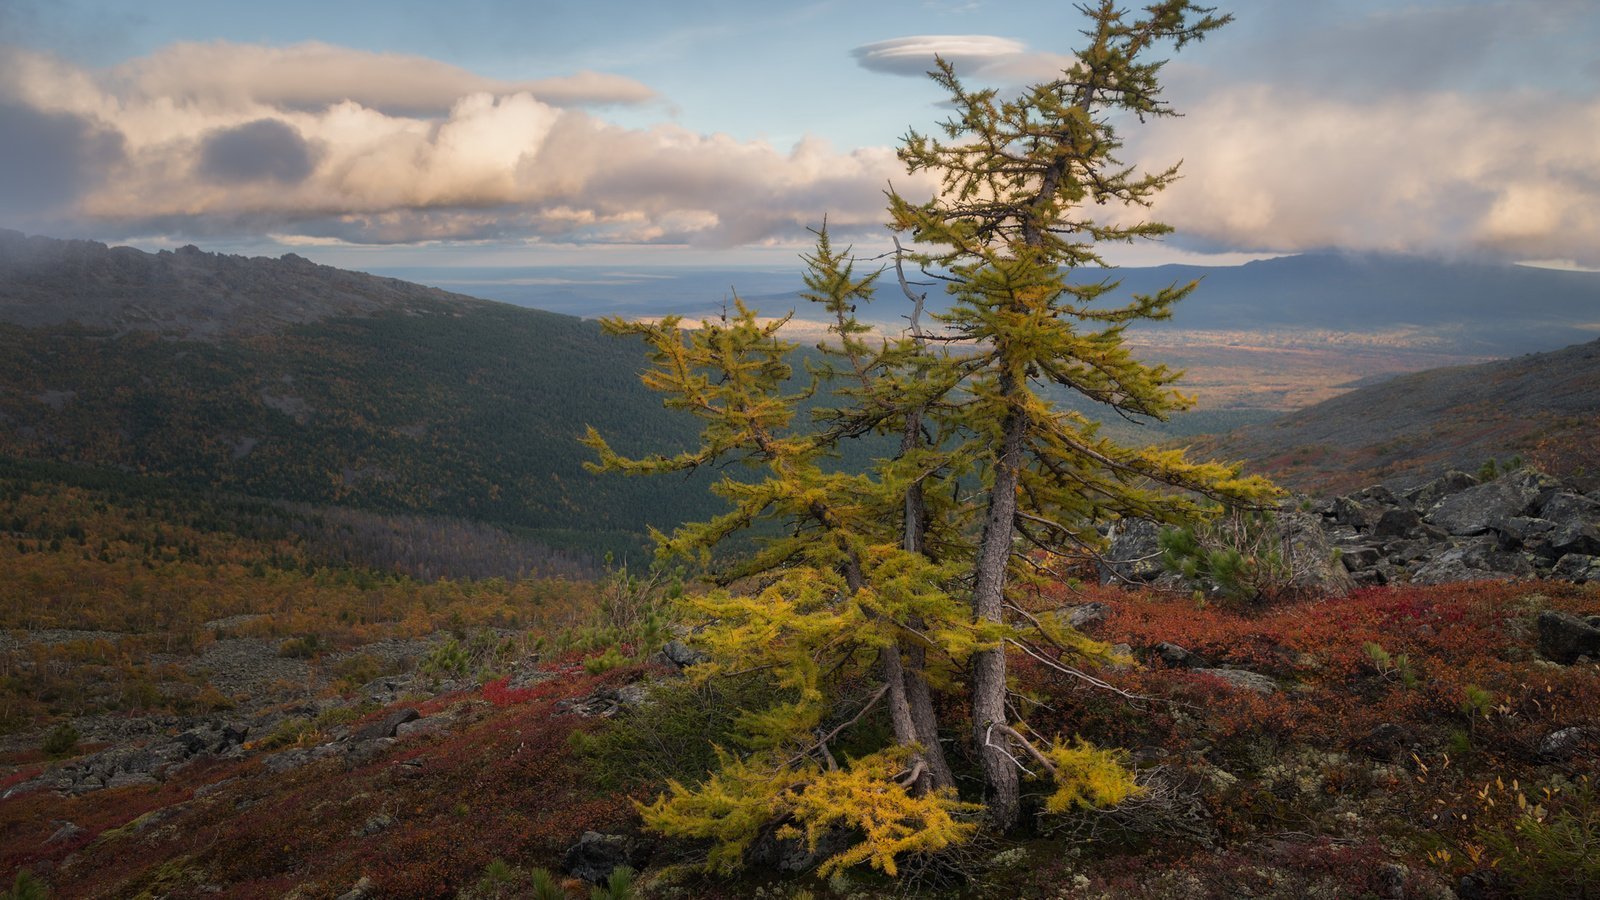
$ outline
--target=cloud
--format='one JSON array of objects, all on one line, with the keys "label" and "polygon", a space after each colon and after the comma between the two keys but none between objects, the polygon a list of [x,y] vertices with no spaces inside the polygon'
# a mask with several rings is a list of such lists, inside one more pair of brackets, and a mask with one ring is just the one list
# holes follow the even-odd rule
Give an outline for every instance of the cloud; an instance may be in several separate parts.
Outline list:
[{"label": "cloud", "polygon": [[68,112],[41,111],[28,106],[0,99],[0,173],[0,207],[18,211],[48,211],[74,200],[82,188],[97,181],[102,173],[120,161],[125,151],[120,133],[102,127],[91,119]]},{"label": "cloud", "polygon": [[[377,105],[388,95],[350,89],[368,84],[366,75],[319,87],[313,77],[253,83],[224,64],[209,81],[177,79],[165,66],[194,48],[155,55],[160,65],[128,64],[113,78],[42,54],[22,52],[0,61],[0,94],[24,115],[118,135],[123,153],[105,161],[95,179],[76,169],[59,180],[72,214],[59,222],[107,240],[157,235],[207,240],[268,234],[312,240],[388,243],[451,240],[526,240],[562,243],[661,243],[717,247],[801,240],[825,215],[840,234],[881,231],[884,189],[890,181],[917,186],[887,147],[843,153],[813,139],[788,149],[665,125],[628,129],[552,99],[552,84],[565,85],[569,96],[595,94],[586,76],[543,84],[543,96],[530,90],[467,92],[435,114],[405,114],[353,99],[321,101],[354,92]],[[0,210],[25,227],[15,203],[0,195]],[[260,54],[242,53],[243,71],[250,72]]]},{"label": "cloud", "polygon": [[1286,87],[1257,85],[1224,88],[1191,103],[1186,116],[1140,130],[1125,155],[1153,166],[1183,158],[1183,178],[1158,200],[1154,213],[1189,238],[1238,249],[1290,251],[1333,247],[1380,251],[1486,255],[1502,259],[1564,257],[1589,265],[1600,263],[1600,177],[1593,135],[1600,134],[1600,100],[1526,91],[1483,94],[1431,91],[1355,99]]},{"label": "cloud", "polygon": [[860,66],[872,71],[890,74],[921,77],[935,68],[935,56],[950,63],[958,73],[1009,84],[1017,84],[1054,78],[1071,63],[1071,58],[1052,53],[1030,52],[1025,44],[1012,39],[988,35],[919,35],[895,38],[862,45],[851,51]]},{"label": "cloud", "polygon": [[296,183],[305,179],[313,169],[313,155],[310,147],[293,127],[273,119],[261,119],[235,127],[218,130],[202,142],[199,153],[199,171],[210,180],[225,183],[267,180],[283,183]]},{"label": "cloud", "polygon": [[440,61],[411,55],[367,52],[313,41],[279,47],[216,41],[177,43],[111,70],[105,79],[114,94],[148,100],[161,99],[211,108],[231,108],[252,103],[305,112],[347,101],[397,115],[430,115],[444,113],[463,95],[481,92],[499,94],[526,93],[552,105],[570,106],[643,103],[656,99],[656,93],[641,83],[623,76],[585,71],[562,77],[523,81],[494,80]]}]

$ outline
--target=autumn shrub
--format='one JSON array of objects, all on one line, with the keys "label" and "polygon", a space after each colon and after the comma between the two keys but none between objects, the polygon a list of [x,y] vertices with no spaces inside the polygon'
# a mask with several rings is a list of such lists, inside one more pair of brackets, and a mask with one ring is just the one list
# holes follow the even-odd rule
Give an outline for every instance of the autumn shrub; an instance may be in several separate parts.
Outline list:
[{"label": "autumn shrub", "polygon": [[603,653],[585,659],[583,664],[586,671],[592,674],[601,674],[628,664],[629,660],[616,646],[607,646]]},{"label": "autumn shrub", "polygon": [[650,704],[630,707],[593,732],[575,731],[571,739],[574,751],[586,762],[585,770],[597,786],[620,791],[643,786],[657,787],[671,781],[697,785],[717,766],[716,747],[735,745],[738,721],[744,709],[761,708],[776,692],[771,683],[757,674],[695,683],[686,679],[660,682],[652,689]]},{"label": "autumn shrub", "polygon": [[46,735],[41,748],[45,753],[53,757],[62,757],[71,754],[78,746],[80,734],[70,723],[61,723],[54,728]]},{"label": "autumn shrub", "polygon": [[605,884],[593,887],[590,894],[590,900],[635,900],[637,893],[635,886],[635,874],[633,868],[626,866],[618,866],[609,874]]},{"label": "autumn shrub", "polygon": [[265,736],[254,744],[256,749],[268,750],[298,745],[317,733],[316,723],[310,718],[297,716],[282,720]]},{"label": "autumn shrub", "polygon": [[1600,798],[1587,776],[1568,790],[1550,793],[1531,804],[1519,789],[1513,792],[1519,814],[1509,826],[1493,829],[1479,829],[1479,836],[1492,855],[1492,865],[1518,896],[1537,900],[1588,896],[1600,883]]},{"label": "autumn shrub", "polygon": [[1211,520],[1185,527],[1165,530],[1158,537],[1164,565],[1198,587],[1211,589],[1226,601],[1247,606],[1277,603],[1305,598],[1306,592],[1300,581],[1297,569],[1298,558],[1271,513],[1255,510],[1232,509]]},{"label": "autumn shrub", "polygon": [[0,900],[46,900],[48,892],[43,883],[26,869],[18,871],[10,888],[0,892]]},{"label": "autumn shrub", "polygon": [[317,634],[309,634],[285,640],[278,647],[278,655],[286,658],[309,659],[316,657],[324,648],[321,636]]}]

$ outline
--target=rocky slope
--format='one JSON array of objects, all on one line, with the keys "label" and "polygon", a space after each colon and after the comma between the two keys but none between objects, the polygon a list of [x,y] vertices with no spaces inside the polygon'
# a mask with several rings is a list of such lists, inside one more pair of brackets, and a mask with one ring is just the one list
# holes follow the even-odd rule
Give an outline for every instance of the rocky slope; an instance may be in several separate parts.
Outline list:
[{"label": "rocky slope", "polygon": [[[1550,578],[1577,583],[1600,582],[1600,482],[1586,478],[1561,479],[1523,468],[1486,481],[1458,470],[1399,492],[1381,485],[1326,499],[1290,498],[1275,514],[1276,535],[1266,549],[1277,552],[1288,564],[1300,594],[1343,593],[1356,586]],[[1164,560],[1158,525],[1134,520],[1114,530],[1112,544],[1102,568],[1102,582],[1177,586],[1183,581]],[[1199,583],[1201,589],[1216,589],[1218,585]]]}]

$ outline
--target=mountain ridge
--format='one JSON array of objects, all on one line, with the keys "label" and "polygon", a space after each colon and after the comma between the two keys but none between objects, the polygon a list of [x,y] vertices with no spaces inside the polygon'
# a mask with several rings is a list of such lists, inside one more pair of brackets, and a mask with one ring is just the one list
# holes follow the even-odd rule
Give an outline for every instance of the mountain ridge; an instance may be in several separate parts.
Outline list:
[{"label": "mountain ridge", "polygon": [[75,325],[121,332],[150,331],[198,340],[216,340],[226,336],[259,335],[294,325],[442,302],[471,306],[495,302],[390,278],[318,264],[290,252],[279,258],[238,256],[203,251],[193,245],[154,253],[92,241],[46,238],[0,228],[0,320],[28,327]]},{"label": "mountain ridge", "polygon": [[1600,339],[1557,350],[1476,365],[1446,367],[1397,376],[1381,383],[1360,388],[1268,422],[1197,440],[1193,445],[1200,454],[1246,461],[1295,488],[1343,491],[1384,479],[1405,484],[1451,468],[1475,469],[1494,458],[1502,462],[1518,455],[1556,474],[1597,474],[1600,462]]}]

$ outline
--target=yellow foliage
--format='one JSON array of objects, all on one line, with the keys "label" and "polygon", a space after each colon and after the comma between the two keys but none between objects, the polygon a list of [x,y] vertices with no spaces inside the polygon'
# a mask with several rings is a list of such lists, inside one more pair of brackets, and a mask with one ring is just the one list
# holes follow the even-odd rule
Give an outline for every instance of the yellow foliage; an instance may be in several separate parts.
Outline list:
[{"label": "yellow foliage", "polygon": [[784,812],[784,800],[790,785],[815,773],[815,766],[805,765],[792,769],[754,764],[718,750],[719,770],[700,786],[691,789],[675,781],[669,783],[668,792],[647,805],[637,805],[646,828],[676,837],[710,839],[715,842],[708,856],[706,869],[728,874],[742,866],[745,851],[763,826]]},{"label": "yellow foliage", "polygon": [[1125,766],[1120,752],[1098,748],[1078,738],[1072,746],[1056,741],[1044,754],[1054,764],[1057,789],[1046,801],[1046,811],[1053,813],[1063,813],[1075,808],[1084,809],[1112,806],[1144,791],[1134,780],[1134,773]]},{"label": "yellow foliage", "polygon": [[914,797],[894,779],[905,771],[906,750],[898,747],[854,760],[845,768],[825,772],[809,762],[793,768],[779,768],[763,757],[741,760],[720,751],[721,768],[701,786],[692,789],[675,782],[654,803],[638,806],[647,828],[676,837],[714,840],[705,868],[726,874],[739,868],[750,845],[767,823],[784,819],[792,823],[779,830],[780,837],[803,837],[814,852],[823,836],[840,825],[863,834],[863,840],[824,861],[818,869],[822,876],[865,862],[893,877],[898,872],[896,858],[906,853],[936,851],[967,841],[978,826],[972,819],[982,807],[957,800],[952,789]]},{"label": "yellow foliage", "polygon": [[864,840],[824,861],[817,870],[824,877],[844,868],[865,862],[891,876],[897,875],[896,857],[911,852],[933,852],[967,841],[977,827],[976,822],[959,820],[960,815],[974,816],[982,807],[956,800],[953,789],[914,797],[893,778],[905,770],[905,748],[894,748],[852,761],[847,768],[823,773],[801,790],[789,792],[790,812],[803,826],[809,848],[814,851],[821,837],[835,826],[843,825],[861,832]]}]

